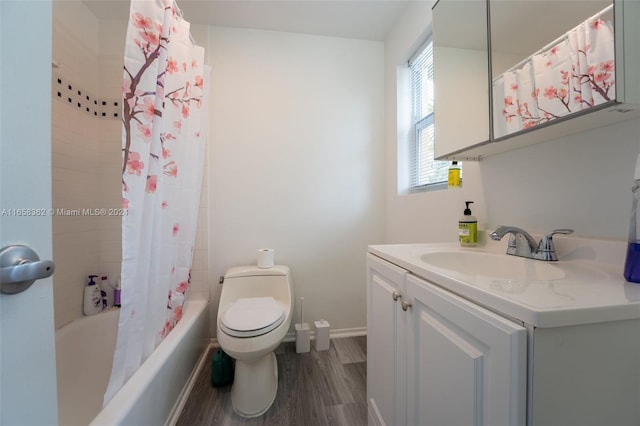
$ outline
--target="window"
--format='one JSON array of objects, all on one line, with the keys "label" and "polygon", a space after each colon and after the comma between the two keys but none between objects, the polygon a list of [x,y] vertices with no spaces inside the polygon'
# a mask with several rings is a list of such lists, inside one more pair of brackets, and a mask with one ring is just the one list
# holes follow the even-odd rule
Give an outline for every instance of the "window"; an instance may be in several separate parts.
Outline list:
[{"label": "window", "polygon": [[430,40],[422,46],[410,60],[409,65],[412,99],[412,110],[413,138],[410,155],[410,191],[415,192],[427,190],[446,188],[449,162],[434,160],[434,120],[433,116],[434,108],[433,85],[433,54],[432,43]]}]

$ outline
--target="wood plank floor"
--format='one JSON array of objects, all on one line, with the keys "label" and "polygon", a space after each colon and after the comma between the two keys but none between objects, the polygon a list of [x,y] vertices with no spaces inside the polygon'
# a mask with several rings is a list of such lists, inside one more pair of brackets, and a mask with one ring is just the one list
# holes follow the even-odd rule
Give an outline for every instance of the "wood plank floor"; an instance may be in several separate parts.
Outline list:
[{"label": "wood plank floor", "polygon": [[367,425],[366,382],[366,336],[332,339],[329,351],[316,352],[312,341],[311,353],[295,354],[295,343],[283,343],[275,350],[279,372],[278,380],[279,386],[275,402],[263,416],[252,419],[245,419],[235,414],[231,404],[230,393],[231,386],[213,388],[210,382],[212,352],[209,353],[207,367],[201,371],[177,423],[178,426],[203,426],[216,425],[227,426],[251,424],[262,425],[299,425],[312,426],[337,425],[354,426]]}]

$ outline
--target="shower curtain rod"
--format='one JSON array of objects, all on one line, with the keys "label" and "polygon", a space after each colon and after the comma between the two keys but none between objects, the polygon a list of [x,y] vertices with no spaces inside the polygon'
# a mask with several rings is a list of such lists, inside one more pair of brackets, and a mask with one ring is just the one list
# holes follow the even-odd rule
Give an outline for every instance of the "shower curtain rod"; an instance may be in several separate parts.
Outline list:
[{"label": "shower curtain rod", "polygon": [[[184,19],[182,10],[181,9],[178,5],[176,1],[174,0],[174,7],[175,5],[177,15],[180,20],[182,20]],[[195,46],[197,45],[191,33],[191,31],[189,31],[189,38],[193,46]]]},{"label": "shower curtain rod", "polygon": [[[542,48],[527,57],[515,65],[508,69],[503,73],[514,71],[518,69],[524,65],[528,62],[532,60],[533,56],[543,53],[549,50],[561,42],[567,40],[569,31],[562,35],[546,45]],[[605,14],[613,10],[613,3],[595,14],[589,18],[585,19],[583,22],[600,18]]]}]

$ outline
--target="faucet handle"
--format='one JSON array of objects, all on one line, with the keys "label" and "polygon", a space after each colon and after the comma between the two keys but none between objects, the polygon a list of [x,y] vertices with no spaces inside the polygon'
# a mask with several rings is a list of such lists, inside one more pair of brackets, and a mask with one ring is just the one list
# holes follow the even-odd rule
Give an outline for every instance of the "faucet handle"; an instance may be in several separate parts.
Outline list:
[{"label": "faucet handle", "polygon": [[573,233],[574,231],[573,229],[565,228],[560,228],[562,229],[557,229],[553,230],[547,234],[546,233],[545,238],[552,238],[553,235],[558,234],[568,235]]},{"label": "faucet handle", "polygon": [[572,229],[563,228],[553,230],[545,235],[540,241],[536,253],[536,257],[541,260],[556,261],[558,260],[557,256],[553,242],[553,235],[557,234],[568,235],[573,233],[575,231]]}]

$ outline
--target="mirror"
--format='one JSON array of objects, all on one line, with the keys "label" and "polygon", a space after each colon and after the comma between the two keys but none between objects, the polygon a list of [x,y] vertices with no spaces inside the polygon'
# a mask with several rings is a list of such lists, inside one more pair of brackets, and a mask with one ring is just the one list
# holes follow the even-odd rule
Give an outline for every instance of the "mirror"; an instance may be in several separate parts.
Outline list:
[{"label": "mirror", "polygon": [[475,0],[439,0],[433,9],[434,106],[435,158],[441,158],[489,140],[489,81],[487,6],[486,2]]},{"label": "mirror", "polygon": [[615,101],[615,76],[613,18],[613,5],[611,0],[581,0],[563,1],[541,0],[490,0],[491,73],[493,104],[493,139],[497,139],[543,125],[551,124],[555,120],[591,109],[609,105]]}]

